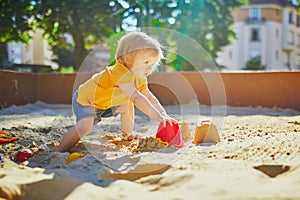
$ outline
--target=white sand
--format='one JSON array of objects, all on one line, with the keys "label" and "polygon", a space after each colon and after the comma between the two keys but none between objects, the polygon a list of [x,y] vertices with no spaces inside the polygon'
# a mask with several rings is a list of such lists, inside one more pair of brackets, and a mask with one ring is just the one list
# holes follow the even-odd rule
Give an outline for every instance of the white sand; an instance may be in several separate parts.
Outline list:
[{"label": "white sand", "polygon": [[[0,110],[0,129],[20,139],[16,142],[0,146],[0,152],[4,160],[1,164],[0,177],[0,197],[15,199],[72,199],[201,199],[300,199],[300,144],[300,112],[291,110],[242,107],[228,107],[222,106],[210,107],[193,104],[182,106],[170,106],[166,109],[172,116],[180,121],[188,122],[192,136],[196,126],[200,120],[209,119],[218,126],[221,142],[216,144],[208,144],[194,145],[189,142],[182,149],[162,149],[158,151],[138,153],[133,154],[104,143],[103,137],[106,133],[113,134],[120,133],[120,126],[118,118],[108,118],[97,124],[89,135],[83,139],[83,145],[75,150],[86,155],[82,158],[74,161],[69,164],[64,163],[69,154],[53,152],[51,144],[59,142],[61,137],[74,123],[70,105],[51,105],[38,102],[32,105],[14,106]],[[145,136],[155,135],[158,124],[137,111],[135,133]],[[261,165],[284,165],[287,171],[273,178],[254,168]],[[21,164],[12,161],[18,150],[25,147],[35,151],[35,155],[27,161]]]}]

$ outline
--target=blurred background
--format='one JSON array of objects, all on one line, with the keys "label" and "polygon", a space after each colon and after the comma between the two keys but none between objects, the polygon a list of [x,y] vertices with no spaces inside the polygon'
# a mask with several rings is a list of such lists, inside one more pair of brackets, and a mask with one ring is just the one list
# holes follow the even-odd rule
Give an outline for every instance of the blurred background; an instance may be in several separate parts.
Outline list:
[{"label": "blurred background", "polygon": [[[194,40],[203,47],[217,68],[213,68],[204,65],[200,70],[207,71],[265,70],[270,71],[288,71],[300,69],[300,23],[299,2],[294,0],[158,0],[48,0],[0,0],[0,68],[25,72],[52,72],[73,73],[78,71],[84,60],[90,72],[97,72],[114,62],[114,54],[118,39],[125,33],[129,31],[139,31],[147,27],[156,27],[162,29],[170,29],[186,35]],[[184,58],[175,53],[167,54],[163,64],[169,67],[159,67],[157,71],[192,71],[196,69]],[[157,37],[164,47],[172,47],[175,52],[182,48],[182,44],[171,35],[167,37]]]}]

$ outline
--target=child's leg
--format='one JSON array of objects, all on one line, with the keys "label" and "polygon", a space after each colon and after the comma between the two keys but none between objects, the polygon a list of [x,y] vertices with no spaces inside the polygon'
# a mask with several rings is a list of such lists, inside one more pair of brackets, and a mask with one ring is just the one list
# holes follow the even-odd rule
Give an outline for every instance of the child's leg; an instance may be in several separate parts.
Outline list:
[{"label": "child's leg", "polygon": [[119,112],[121,114],[120,118],[122,131],[124,135],[131,135],[133,130],[134,124],[134,106],[132,102],[128,103],[130,104],[123,105],[117,108],[116,112]]},{"label": "child's leg", "polygon": [[89,118],[84,118],[78,121],[76,125],[69,130],[63,137],[59,145],[56,150],[57,151],[62,152],[66,151],[70,149],[77,144],[79,140],[90,132],[93,127],[94,121],[94,117],[87,117]]}]

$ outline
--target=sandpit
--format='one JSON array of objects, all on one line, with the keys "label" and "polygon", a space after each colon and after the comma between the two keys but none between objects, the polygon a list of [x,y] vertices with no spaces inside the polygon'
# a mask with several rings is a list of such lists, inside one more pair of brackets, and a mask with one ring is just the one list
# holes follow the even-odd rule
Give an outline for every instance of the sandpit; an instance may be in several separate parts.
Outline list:
[{"label": "sandpit", "polygon": [[[183,148],[167,147],[152,143],[153,149],[142,148],[138,149],[138,144],[133,142],[127,143],[117,138],[115,143],[109,142],[110,136],[120,134],[120,126],[118,118],[109,118],[95,125],[91,133],[82,140],[82,144],[70,152],[60,153],[53,151],[63,135],[75,122],[70,105],[52,105],[38,102],[22,106],[14,106],[0,110],[0,130],[7,133],[6,138],[18,138],[18,140],[0,145],[0,153],[2,157],[0,176],[0,197],[8,199],[149,199],[281,199],[295,199],[300,198],[299,186],[300,164],[300,112],[292,110],[275,108],[271,109],[261,108],[218,106],[212,107],[194,104],[166,107],[168,113],[176,119],[187,123],[192,138],[199,122],[203,120],[210,120],[218,127],[220,142],[207,142],[193,145],[192,140],[186,140]],[[158,124],[137,111],[135,133],[149,140],[156,132]],[[22,163],[15,161],[16,153],[25,148],[34,151],[34,156]],[[72,152],[79,152],[81,156],[67,163],[66,160]]]}]

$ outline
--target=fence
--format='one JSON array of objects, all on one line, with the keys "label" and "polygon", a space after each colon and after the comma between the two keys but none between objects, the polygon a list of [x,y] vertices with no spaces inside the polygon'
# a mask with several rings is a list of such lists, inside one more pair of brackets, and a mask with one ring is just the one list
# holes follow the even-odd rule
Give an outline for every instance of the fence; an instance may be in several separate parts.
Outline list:
[{"label": "fence", "polygon": [[[150,89],[158,98],[163,105],[174,105],[188,103],[196,98],[200,104],[211,105],[220,105],[224,104],[232,106],[251,106],[255,107],[260,106],[270,108],[276,107],[300,110],[300,72],[204,72],[200,73],[196,72],[180,72],[168,73],[164,72],[162,73],[155,73],[149,76],[148,80]],[[39,73],[24,73],[2,70],[0,73],[0,109],[14,104],[21,105],[34,102],[38,100],[48,103],[55,104],[70,104],[73,88],[89,78],[92,74],[73,74]]]}]

